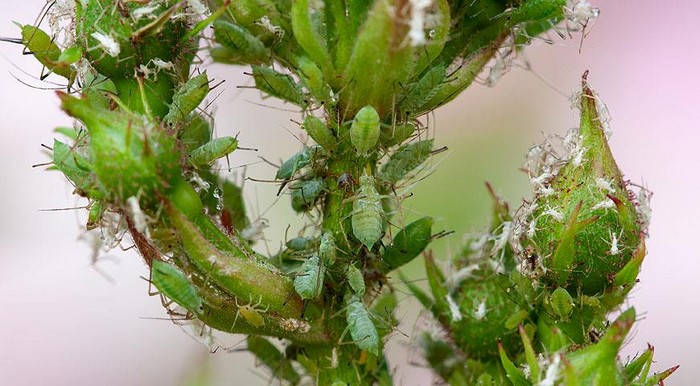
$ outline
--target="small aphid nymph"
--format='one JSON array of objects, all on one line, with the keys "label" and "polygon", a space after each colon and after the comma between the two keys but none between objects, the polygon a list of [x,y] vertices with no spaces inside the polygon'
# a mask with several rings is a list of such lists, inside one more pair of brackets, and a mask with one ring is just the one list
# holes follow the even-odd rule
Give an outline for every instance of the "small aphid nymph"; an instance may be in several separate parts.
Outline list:
[{"label": "small aphid nymph", "polygon": [[367,105],[358,111],[355,116],[350,127],[350,138],[359,155],[365,156],[376,146],[380,133],[380,118],[374,107]]}]

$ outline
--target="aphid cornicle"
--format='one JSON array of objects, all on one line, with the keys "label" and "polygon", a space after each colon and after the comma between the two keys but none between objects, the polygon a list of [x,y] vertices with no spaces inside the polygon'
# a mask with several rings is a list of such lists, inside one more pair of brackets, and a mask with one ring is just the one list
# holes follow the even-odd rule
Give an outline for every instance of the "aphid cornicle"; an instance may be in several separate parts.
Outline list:
[{"label": "aphid cornicle", "polygon": [[375,355],[378,355],[379,341],[379,337],[375,326],[370,317],[369,312],[360,298],[355,295],[346,295],[346,302],[347,306],[346,313],[347,322],[349,331],[354,342],[360,349],[365,350]]},{"label": "aphid cornicle", "polygon": [[384,212],[382,207],[381,198],[375,187],[375,178],[369,175],[364,175],[360,177],[360,186],[356,197],[353,203],[352,222],[353,235],[370,250],[383,234],[383,220]]},{"label": "aphid cornicle", "polygon": [[376,145],[379,138],[380,130],[380,118],[374,107],[369,105],[365,106],[357,112],[352,122],[350,129],[350,138],[359,155],[366,156]]},{"label": "aphid cornicle", "polygon": [[315,299],[320,296],[323,286],[323,282],[325,275],[325,268],[318,255],[314,254],[307,259],[302,266],[298,276],[295,277],[294,282],[294,287],[296,291],[302,299]]},{"label": "aphid cornicle", "polygon": [[202,300],[199,296],[196,288],[183,272],[172,265],[158,260],[154,260],[151,270],[151,282],[158,290],[163,295],[190,311],[195,313],[199,313],[203,312]]}]

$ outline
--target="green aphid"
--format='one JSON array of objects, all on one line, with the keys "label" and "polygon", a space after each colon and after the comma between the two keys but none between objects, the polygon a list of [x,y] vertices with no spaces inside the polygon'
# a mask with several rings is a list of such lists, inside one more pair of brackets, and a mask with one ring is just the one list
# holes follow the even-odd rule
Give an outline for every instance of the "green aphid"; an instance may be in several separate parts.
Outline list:
[{"label": "green aphid", "polygon": [[346,276],[348,283],[350,287],[356,295],[360,298],[364,296],[366,290],[364,278],[362,271],[356,267],[352,264],[349,264],[347,268]]},{"label": "green aphid", "polygon": [[352,122],[350,129],[350,138],[359,155],[366,156],[376,145],[379,138],[380,130],[380,118],[374,107],[369,105],[365,106],[357,112]]},{"label": "green aphid", "polygon": [[394,270],[406,264],[411,261],[416,257],[428,246],[431,241],[433,218],[426,216],[411,223],[395,235],[392,244],[387,247],[382,258],[387,267],[387,272]]},{"label": "green aphid", "polygon": [[318,255],[314,254],[307,259],[302,266],[300,271],[294,280],[294,288],[301,298],[310,300],[318,298],[320,295],[322,290],[325,273],[325,268]]},{"label": "green aphid", "polygon": [[390,157],[388,162],[382,167],[379,177],[382,181],[390,185],[394,185],[405,178],[408,174],[426,161],[431,153],[433,145],[433,140],[416,141],[402,146]]},{"label": "green aphid", "polygon": [[291,157],[282,164],[278,170],[275,178],[279,180],[286,180],[290,179],[300,170],[311,163],[316,155],[321,153],[321,146],[312,146],[310,147],[306,147],[302,150]]},{"label": "green aphid", "polygon": [[201,115],[197,114],[193,114],[187,123],[178,133],[178,139],[188,153],[201,146],[202,146],[211,141],[212,131],[209,122]]},{"label": "green aphid", "polygon": [[312,61],[305,57],[297,57],[298,73],[299,77],[302,83],[306,88],[312,97],[321,102],[332,105],[334,100],[332,88],[326,83],[322,70]]},{"label": "green aphid", "polygon": [[355,295],[350,295],[346,297],[347,308],[346,311],[346,319],[351,336],[354,342],[360,350],[365,350],[375,355],[378,355],[379,343],[379,338],[377,330],[371,319],[369,312],[359,297]]},{"label": "green aphid", "polygon": [[437,65],[424,74],[417,82],[411,85],[405,97],[400,103],[400,112],[410,113],[415,116],[420,114],[424,110],[420,108],[433,97],[436,93],[440,84],[445,81],[446,75],[446,68],[442,65]]},{"label": "green aphid", "polygon": [[408,122],[406,123],[400,124],[392,126],[388,126],[382,127],[382,130],[380,136],[381,141],[384,147],[388,148],[392,146],[401,144],[402,143],[412,136],[415,131],[416,127],[413,123]]},{"label": "green aphid", "polygon": [[508,25],[514,25],[522,23],[556,20],[563,16],[563,10],[566,5],[566,0],[523,0],[520,5],[515,8],[512,8],[504,13],[508,20]]},{"label": "green aphid", "polygon": [[334,237],[332,232],[324,232],[320,240],[319,249],[319,255],[324,264],[329,267],[334,265],[337,257],[337,252]]},{"label": "green aphid", "polygon": [[323,147],[327,151],[333,151],[337,145],[337,139],[330,128],[319,118],[309,115],[304,119],[303,127],[314,141]]},{"label": "green aphid", "polygon": [[550,297],[550,303],[554,313],[558,316],[560,320],[564,321],[568,320],[574,307],[574,303],[572,298],[566,289],[559,287],[554,291]]},{"label": "green aphid", "polygon": [[172,103],[167,114],[164,118],[165,122],[173,123],[184,120],[190,113],[196,109],[210,91],[208,78],[205,71],[202,74],[192,77],[175,92]]},{"label": "green aphid", "polygon": [[161,294],[177,303],[188,310],[198,314],[203,312],[202,300],[200,297],[196,288],[183,272],[174,266],[165,262],[158,260],[154,260],[151,270],[151,281]]},{"label": "green aphid", "polygon": [[318,238],[296,237],[289,240],[285,243],[286,247],[291,250],[296,252],[300,252],[309,251],[315,249],[318,244]]},{"label": "green aphid", "polygon": [[322,179],[319,178],[310,180],[297,182],[290,187],[292,208],[298,212],[303,212],[311,209],[325,189],[325,185]]},{"label": "green aphid", "polygon": [[54,167],[60,171],[73,183],[80,194],[85,194],[91,190],[95,183],[94,179],[88,158],[84,155],[78,152],[76,148],[54,139],[53,148],[53,161]]},{"label": "green aphid", "polygon": [[353,235],[370,250],[378,240],[379,241],[383,233],[383,221],[384,213],[381,201],[381,197],[377,191],[375,185],[375,181],[373,177],[369,175],[364,175],[360,177],[360,186],[358,190],[357,196],[353,203],[352,222]]},{"label": "green aphid", "polygon": [[86,229],[91,230],[96,228],[100,226],[100,224],[104,210],[104,207],[101,202],[97,201],[91,203],[89,210],[87,223],[86,224]]},{"label": "green aphid", "polygon": [[200,167],[210,165],[218,159],[226,156],[231,153],[237,148],[238,142],[236,138],[228,136],[214,139],[203,145],[191,151],[188,156],[188,160],[190,164],[196,167]]},{"label": "green aphid", "polygon": [[220,19],[214,22],[215,40],[228,49],[235,58],[233,62],[244,62],[249,64],[256,63],[263,63],[267,61],[269,54],[263,42],[245,28],[239,25]]},{"label": "green aphid", "polygon": [[21,33],[22,37],[21,42],[26,48],[28,52],[35,56],[38,61],[50,71],[71,81],[75,78],[76,71],[70,66],[82,57],[82,51],[78,48],[69,48],[65,54],[61,50],[49,35],[39,28],[31,25],[25,25],[23,26],[18,24],[21,29]]},{"label": "green aphid", "polygon": [[256,88],[265,93],[296,105],[300,107],[305,108],[307,104],[307,100],[300,85],[295,82],[293,78],[289,75],[278,72],[269,67],[257,66],[253,66],[253,76],[255,80]]}]

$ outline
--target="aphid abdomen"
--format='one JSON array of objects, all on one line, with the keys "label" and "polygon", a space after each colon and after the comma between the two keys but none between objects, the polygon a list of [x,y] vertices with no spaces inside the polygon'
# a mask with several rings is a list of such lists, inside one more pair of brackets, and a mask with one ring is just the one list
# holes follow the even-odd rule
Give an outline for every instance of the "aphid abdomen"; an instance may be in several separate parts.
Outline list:
[{"label": "aphid abdomen", "polygon": [[358,195],[353,204],[352,225],[353,233],[357,239],[370,250],[383,234],[383,218],[384,214],[381,202],[381,198],[376,189],[374,183],[374,177],[366,175],[360,178],[360,186]]},{"label": "aphid abdomen", "polygon": [[261,66],[253,66],[253,76],[255,80],[256,88],[270,95],[304,108],[306,105],[306,98],[300,85],[296,83],[294,79],[290,75],[278,72],[270,68]]},{"label": "aphid abdomen", "polygon": [[171,299],[181,306],[193,312],[198,313],[202,313],[202,301],[197,292],[197,290],[185,274],[175,267],[167,263],[154,259],[151,271],[151,281],[161,294]]},{"label": "aphid abdomen", "polygon": [[236,24],[223,20],[217,20],[214,24],[215,37],[218,42],[231,51],[234,57],[239,60],[255,63],[260,63],[264,62],[268,59],[268,55],[266,47],[258,38],[245,28]]},{"label": "aphid abdomen", "polygon": [[376,110],[372,106],[368,105],[358,111],[353,120],[350,130],[350,138],[359,155],[366,156],[371,149],[375,147],[379,138],[380,130],[380,119]]},{"label": "aphid abdomen", "polygon": [[313,255],[302,265],[300,274],[295,277],[294,284],[295,289],[302,299],[314,299],[320,296],[323,286],[323,282],[325,274],[325,268],[318,255]]},{"label": "aphid abdomen", "polygon": [[210,91],[208,78],[205,71],[202,74],[192,77],[177,90],[173,96],[173,100],[168,112],[163,119],[166,122],[172,123],[183,120],[193,111],[196,109]]},{"label": "aphid abdomen", "polygon": [[354,342],[361,350],[366,350],[375,355],[378,355],[379,337],[376,328],[370,317],[369,312],[359,297],[352,295],[347,302],[347,309],[346,314],[349,331]]},{"label": "aphid abdomen", "polygon": [[290,187],[292,202],[292,208],[298,212],[308,211],[312,208],[321,194],[325,190],[325,185],[322,179],[313,179],[311,180],[299,182]]},{"label": "aphid abdomen", "polygon": [[236,150],[238,143],[237,138],[226,136],[214,139],[191,151],[188,155],[188,160],[190,164],[196,167],[200,167],[213,164],[218,159],[226,156]]}]

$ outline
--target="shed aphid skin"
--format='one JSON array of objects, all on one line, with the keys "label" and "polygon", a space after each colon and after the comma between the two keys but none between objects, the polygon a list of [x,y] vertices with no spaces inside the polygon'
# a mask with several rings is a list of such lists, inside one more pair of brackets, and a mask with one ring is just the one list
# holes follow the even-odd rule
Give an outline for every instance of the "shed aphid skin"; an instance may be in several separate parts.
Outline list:
[{"label": "shed aphid skin", "polygon": [[356,148],[358,155],[365,156],[376,146],[380,133],[380,118],[373,106],[368,105],[365,106],[357,112],[351,124],[350,131],[350,138],[353,145]]},{"label": "shed aphid skin", "polygon": [[284,37],[286,31],[282,27],[273,24],[268,16],[263,16],[255,23],[263,27],[278,38],[280,39]]},{"label": "shed aphid skin", "polygon": [[199,295],[197,289],[185,274],[177,268],[170,264],[159,260],[154,260],[151,270],[151,281],[161,294],[177,303],[188,310],[197,314],[203,312],[202,300]]},{"label": "shed aphid skin", "polygon": [[[611,230],[610,233],[610,249],[609,254],[612,255],[616,255],[621,252],[620,251],[618,243],[619,243],[619,239],[616,233]],[[620,239],[622,236],[622,234],[620,234]]]},{"label": "shed aphid skin", "polygon": [[411,7],[411,17],[409,23],[410,29],[408,33],[408,37],[411,45],[415,47],[423,45],[427,43],[424,30],[426,22],[426,10],[433,4],[433,0],[409,0]]},{"label": "shed aphid skin", "polygon": [[448,294],[444,296],[447,303],[448,304],[452,322],[457,322],[461,321],[463,317],[459,308],[459,306],[452,297],[452,296]]},{"label": "shed aphid skin", "polygon": [[268,219],[263,218],[259,218],[252,222],[245,228],[240,233],[242,238],[252,243],[256,243],[256,242],[264,238],[264,230],[269,227]]},{"label": "shed aphid skin", "polygon": [[354,236],[370,250],[379,241],[383,233],[383,221],[384,213],[381,201],[381,197],[377,191],[375,185],[375,178],[369,175],[364,175],[360,177],[360,186],[356,197],[353,203],[352,222],[352,228]]},{"label": "shed aphid skin", "polygon": [[478,321],[484,319],[488,310],[487,311],[486,304],[486,299],[482,299],[482,300],[477,306],[473,314],[473,318]]},{"label": "shed aphid skin", "polygon": [[136,196],[132,196],[127,199],[127,209],[137,231],[150,238],[150,234],[147,221],[146,216],[141,209],[139,204],[139,200]]},{"label": "shed aphid skin", "polygon": [[588,0],[568,0],[567,4],[564,8],[564,15],[566,19],[566,23],[567,31],[572,32],[577,32],[581,31],[584,35],[590,21],[598,18],[600,14],[600,8],[593,6]]},{"label": "shed aphid skin", "polygon": [[118,57],[121,52],[121,48],[119,43],[111,36],[108,34],[97,32],[93,32],[90,36],[97,40],[99,44],[98,46],[94,48],[103,50],[107,54],[112,57]]}]

